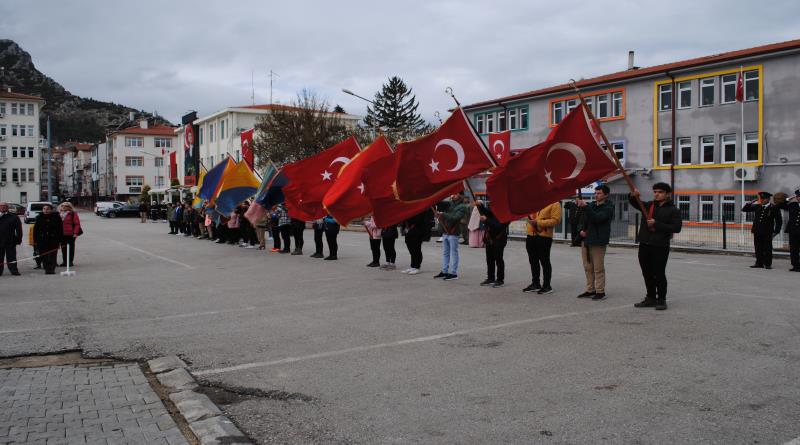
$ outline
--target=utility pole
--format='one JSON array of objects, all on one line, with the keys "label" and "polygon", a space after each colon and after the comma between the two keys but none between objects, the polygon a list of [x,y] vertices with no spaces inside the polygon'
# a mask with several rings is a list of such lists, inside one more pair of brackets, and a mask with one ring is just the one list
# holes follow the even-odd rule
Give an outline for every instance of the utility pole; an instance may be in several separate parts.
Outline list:
[{"label": "utility pole", "polygon": [[254,86],[254,71],[251,67],[251,97],[252,105],[255,105]]},{"label": "utility pole", "polygon": [[269,73],[270,83],[270,89],[269,93],[270,101],[270,105],[274,104],[273,103],[273,79],[276,77],[280,77],[280,75],[276,73],[272,70],[270,69]]},{"label": "utility pole", "polygon": [[52,167],[52,152],[51,135],[51,131],[50,116],[48,116],[47,121],[47,177],[48,191],[47,196],[48,202],[52,202],[53,192]]}]

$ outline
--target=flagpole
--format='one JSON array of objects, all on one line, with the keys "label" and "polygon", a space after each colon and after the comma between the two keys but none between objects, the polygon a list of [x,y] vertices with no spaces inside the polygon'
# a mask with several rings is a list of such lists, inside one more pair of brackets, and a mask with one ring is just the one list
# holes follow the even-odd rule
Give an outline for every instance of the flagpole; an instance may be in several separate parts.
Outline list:
[{"label": "flagpole", "polygon": [[[740,190],[741,198],[741,206],[745,206],[745,187],[744,174],[745,150],[744,123],[744,94],[743,81],[744,83],[743,74],[743,66],[740,65],[740,71],[739,75],[742,82],[742,99],[740,103],[740,109],[741,125],[740,129],[741,135],[741,161],[742,166],[741,168],[742,174]],[[742,220],[740,226],[740,248],[744,243],[745,238],[744,225],[744,213],[740,212]],[[737,80],[737,91],[738,89],[738,78]]]},{"label": "flagpole", "polygon": [[[480,141],[485,154],[488,157],[494,168],[498,167],[499,165],[480,135],[470,119],[466,118],[467,122],[478,137]],[[463,114],[463,109],[461,108],[461,104],[455,96],[452,87],[447,86],[445,90],[446,94],[450,95],[456,104],[458,109],[462,109],[461,110]]]},{"label": "flagpole", "polygon": [[[606,151],[610,153],[615,164],[622,174],[632,193],[637,190],[630,177],[621,164],[619,159],[608,140],[599,123],[593,113],[588,107],[574,79],[570,79],[569,83],[575,91],[579,98],[582,106],[594,123],[602,139],[606,146]],[[640,196],[633,195],[643,214],[646,210]]]}]

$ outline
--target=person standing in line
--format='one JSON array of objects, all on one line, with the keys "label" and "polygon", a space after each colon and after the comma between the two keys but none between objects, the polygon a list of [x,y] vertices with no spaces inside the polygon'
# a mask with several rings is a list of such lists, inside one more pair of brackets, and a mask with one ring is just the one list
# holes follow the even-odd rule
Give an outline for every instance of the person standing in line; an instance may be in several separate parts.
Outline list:
[{"label": "person standing in line", "polygon": [[42,211],[36,218],[33,228],[35,243],[41,256],[41,261],[47,275],[55,274],[57,252],[63,236],[63,222],[58,213],[53,212],[53,206],[48,203],[43,206]]},{"label": "person standing in line", "polygon": [[324,249],[323,242],[324,231],[323,226],[323,219],[317,219],[313,221],[312,226],[314,236],[315,252],[309,257],[314,258],[324,258],[323,247]]},{"label": "person standing in line", "polygon": [[467,213],[467,207],[463,201],[463,196],[460,192],[452,195],[448,204],[444,206],[446,210],[442,212],[437,211],[436,216],[442,226],[443,232],[443,241],[442,245],[443,255],[441,272],[433,277],[436,278],[442,278],[446,281],[458,280],[459,251],[460,223]]},{"label": "person standing in line", "polygon": [[756,262],[750,268],[758,268],[771,269],[772,261],[772,241],[775,235],[779,234],[782,226],[782,217],[780,209],[771,202],[772,193],[763,191],[758,193],[758,199],[744,205],[741,212],[754,212],[755,216],[751,229],[753,236]]},{"label": "person standing in line", "polygon": [[290,255],[303,255],[302,249],[304,245],[304,233],[306,222],[298,219],[291,218],[291,232],[293,236],[295,244],[295,249]]},{"label": "person standing in line", "polygon": [[35,231],[36,227],[35,223],[30,226],[28,234],[28,244],[31,246],[36,264],[35,269],[42,269],[42,260],[35,238]]},{"label": "person standing in line", "polygon": [[258,242],[258,250],[266,250],[266,244],[267,236],[266,232],[269,224],[269,216],[265,216],[265,217],[257,222],[255,226],[256,230],[256,235]]},{"label": "person standing in line", "polygon": [[276,211],[278,218],[278,226],[283,243],[283,247],[280,253],[290,253],[292,229],[292,221],[284,204],[278,204]]},{"label": "person standing in line", "polygon": [[174,217],[176,229],[176,234],[183,234],[183,204],[179,202],[175,206],[174,213]]},{"label": "person standing in line", "polygon": [[61,267],[65,267],[68,263],[70,267],[74,267],[75,243],[78,237],[83,232],[80,224],[80,220],[71,203],[66,200],[61,206],[61,218],[63,223],[62,254],[62,262]]},{"label": "person standing in line", "polygon": [[329,251],[329,255],[323,259],[326,260],[338,260],[338,243],[337,239],[340,229],[340,225],[332,216],[328,215],[323,218],[323,224],[325,235]]},{"label": "person standing in line", "polygon": [[139,205],[140,224],[141,223],[146,223],[148,211],[148,207],[147,203],[143,200],[142,200]]},{"label": "person standing in line", "polygon": [[504,287],[505,270],[503,257],[505,248],[507,244],[509,223],[501,223],[483,201],[477,201],[475,208],[478,210],[480,220],[485,225],[484,240],[485,252],[487,268],[487,279],[480,283],[481,286],[491,286],[494,288]]},{"label": "person standing in line", "polygon": [[169,234],[174,234],[176,233],[175,228],[176,230],[175,219],[174,209],[175,205],[173,203],[169,203],[168,205],[167,212],[167,218],[169,226],[170,232],[169,230]]},{"label": "person standing in line", "polygon": [[278,211],[279,205],[274,205],[271,210],[269,216],[270,230],[272,235],[273,243],[273,247],[270,252],[281,252],[281,234],[279,224],[279,213]]},{"label": "person standing in line", "polygon": [[233,245],[237,244],[240,238],[240,215],[235,211],[231,213],[231,214],[227,224],[227,229],[228,235],[227,244]]},{"label": "person standing in line", "polygon": [[380,261],[381,237],[382,230],[375,225],[373,217],[370,216],[365,219],[363,223],[369,238],[370,248],[372,256],[372,261],[365,267],[380,267]]},{"label": "person standing in line", "polygon": [[183,220],[184,236],[187,237],[192,235],[192,229],[193,209],[191,203],[184,203],[183,216]]},{"label": "person standing in line", "polygon": [[586,278],[586,290],[577,298],[590,298],[595,301],[606,299],[605,286],[605,277],[604,258],[608,244],[610,240],[611,225],[614,209],[614,205],[607,199],[610,192],[608,185],[601,185],[595,188],[595,202],[589,203],[579,198],[575,204],[582,212],[584,216],[584,225],[580,230],[578,236],[583,240],[581,248],[581,256]]},{"label": "person standing in line", "polygon": [[4,266],[4,262],[8,264],[9,271],[13,275],[20,276],[16,260],[16,246],[22,243],[23,233],[21,223],[18,216],[9,212],[9,208],[7,202],[0,202],[0,275],[3,275]]},{"label": "person standing in line", "polygon": [[[526,249],[531,270],[532,280],[531,285],[523,289],[523,292],[536,292],[540,294],[549,294],[553,292],[551,285],[552,271],[550,253],[553,239],[554,227],[561,221],[561,206],[559,202],[554,202],[540,210],[529,215],[527,228]],[[540,269],[542,282],[540,286]]]},{"label": "person standing in line", "polygon": [[430,241],[431,235],[431,230],[435,224],[433,211],[428,209],[403,222],[403,231],[405,234],[405,242],[411,258],[410,267],[401,272],[411,275],[415,275],[420,273],[421,266],[423,258],[422,247],[422,243],[426,241]]},{"label": "person standing in line", "polygon": [[674,204],[671,198],[672,189],[669,184],[660,182],[653,185],[653,201],[643,203],[644,209],[640,208],[637,198],[641,197],[639,190],[635,189],[629,197],[629,202],[633,208],[642,212],[643,216],[639,232],[639,246],[638,257],[647,292],[644,300],[633,305],[638,308],[648,308],[653,307],[657,310],[666,310],[667,281],[666,270],[672,237],[682,229],[682,221],[680,211]]},{"label": "person standing in line", "polygon": [[784,201],[778,205],[780,209],[788,211],[789,215],[787,223],[784,230],[789,236],[789,243],[790,257],[792,268],[788,270],[795,272],[800,272],[800,189],[794,191],[794,196]]},{"label": "person standing in line", "polygon": [[471,216],[472,212],[472,204],[468,198],[465,195],[463,198],[463,202],[467,209],[459,224],[459,230],[461,238],[460,243],[464,245],[469,245],[469,220]]},{"label": "person standing in line", "polygon": [[397,225],[393,225],[385,228],[381,228],[381,236],[386,262],[380,268],[384,270],[395,270],[396,268],[395,261],[396,263],[396,251],[395,244],[398,237],[398,232]]}]

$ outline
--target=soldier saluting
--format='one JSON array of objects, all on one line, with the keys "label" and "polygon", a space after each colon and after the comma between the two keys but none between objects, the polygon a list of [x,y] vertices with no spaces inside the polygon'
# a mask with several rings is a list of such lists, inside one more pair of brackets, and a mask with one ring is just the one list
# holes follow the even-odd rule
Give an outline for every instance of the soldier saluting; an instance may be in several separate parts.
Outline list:
[{"label": "soldier saluting", "polygon": [[782,200],[782,202],[778,202],[778,194],[776,194],[776,207],[789,212],[789,219],[784,230],[789,236],[789,246],[791,263],[792,267],[789,271],[800,272],[800,189],[794,191],[794,196],[787,200]]},{"label": "soldier saluting", "polygon": [[782,225],[782,218],[780,209],[769,201],[773,195],[763,191],[758,193],[758,199],[744,205],[742,209],[743,212],[755,212],[755,217],[752,225],[751,232],[753,236],[756,261],[750,268],[760,268],[771,269],[772,259],[772,240],[775,235],[779,233]]}]

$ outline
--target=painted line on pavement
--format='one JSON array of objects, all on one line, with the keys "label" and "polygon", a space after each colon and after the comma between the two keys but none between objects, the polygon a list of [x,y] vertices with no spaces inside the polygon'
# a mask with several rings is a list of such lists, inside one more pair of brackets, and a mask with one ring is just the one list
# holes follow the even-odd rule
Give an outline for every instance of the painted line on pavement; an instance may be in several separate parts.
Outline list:
[{"label": "painted line on pavement", "polygon": [[[288,364],[315,359],[331,357],[353,353],[434,341],[452,337],[513,327],[528,324],[583,315],[589,315],[631,308],[632,304],[628,304],[587,311],[570,312],[508,322],[486,326],[464,329],[456,331],[377,344],[360,346],[295,357],[291,357],[269,361],[247,363],[233,366],[195,371],[191,373],[196,376],[211,375],[277,365]],[[684,300],[705,297],[720,294],[720,291],[698,295],[678,298],[672,300]]]},{"label": "painted line on pavement", "polygon": [[165,257],[158,255],[153,253],[127,244],[113,239],[102,237],[98,237],[104,239],[128,248],[130,249],[144,254],[161,260],[175,264],[186,268],[192,270],[196,269],[195,267],[182,262]]}]

